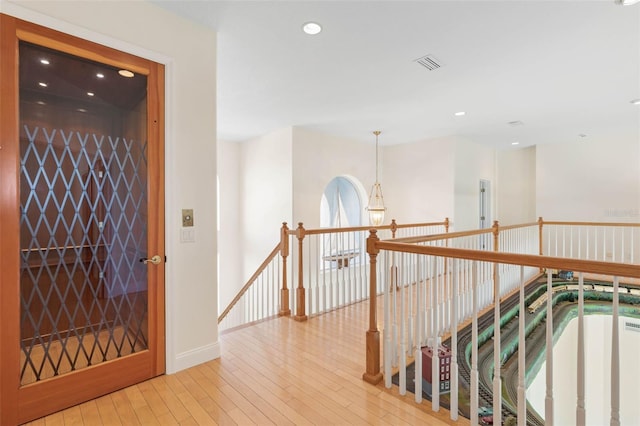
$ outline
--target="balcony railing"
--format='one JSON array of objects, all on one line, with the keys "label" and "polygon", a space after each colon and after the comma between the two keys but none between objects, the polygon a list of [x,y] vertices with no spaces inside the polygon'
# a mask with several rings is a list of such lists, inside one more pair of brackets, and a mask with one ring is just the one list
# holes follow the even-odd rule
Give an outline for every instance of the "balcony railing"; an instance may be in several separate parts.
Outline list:
[{"label": "balcony railing", "polygon": [[[366,240],[371,227],[329,228],[306,229],[301,222],[296,229],[290,229],[285,222],[280,230],[280,240],[269,255],[218,318],[219,330],[226,330],[279,315],[289,315],[293,312],[293,318],[302,322],[310,315],[315,315],[367,299],[369,295],[368,258],[366,251]],[[377,231],[385,238],[408,238],[420,235],[448,233],[450,222],[446,219],[441,222],[401,224],[392,221],[390,225],[376,227]]]},{"label": "balcony railing", "polygon": [[[462,375],[470,384],[469,416],[472,424],[478,424],[481,403],[492,403],[494,424],[499,424],[509,415],[517,416],[517,424],[553,424],[555,399],[553,380],[553,307],[562,288],[553,285],[553,275],[560,271],[573,271],[578,279],[572,286],[578,298],[577,393],[576,412],[577,424],[586,424],[584,323],[586,278],[595,277],[612,283],[601,287],[612,299],[611,364],[610,424],[618,424],[620,416],[619,330],[616,325],[620,312],[621,279],[626,293],[640,293],[634,286],[640,282],[639,250],[640,224],[621,223],[547,222],[540,219],[536,222],[502,227],[496,221],[492,228],[465,232],[449,232],[449,221],[425,224],[391,225],[374,228],[305,229],[301,223],[293,230],[283,224],[280,241],[219,319],[220,329],[227,329],[279,315],[290,315],[299,321],[348,304],[369,299],[370,309],[364,380],[373,383],[383,381],[390,388],[392,375],[397,373],[399,393],[404,394],[413,378],[416,403],[422,401],[422,366],[422,350],[432,351],[432,389],[439,389],[439,344],[446,339],[451,340],[450,395],[459,395],[457,376]],[[525,358],[527,339],[534,325],[527,323],[528,315],[545,324],[546,389],[543,419],[528,409],[526,395]],[[503,393],[504,385],[501,374],[493,374],[494,365],[502,366],[506,358],[517,351],[517,389],[512,396]],[[493,339],[493,361],[489,360],[489,383],[481,378],[486,375],[478,361],[478,348],[488,339]],[[500,331],[506,316],[518,319],[518,342],[502,344]],[[464,325],[471,328],[471,344],[458,348],[458,334]],[[531,283],[545,273],[547,278],[542,291],[530,296]],[[479,331],[479,317],[488,312],[493,314],[492,324]],[[378,329],[377,302],[380,296],[383,302],[382,340]],[[449,397],[451,419],[459,416],[458,397]],[[433,391],[431,405],[434,412],[440,409],[440,393]],[[407,376],[406,366],[413,361],[415,377]],[[516,303],[507,302],[515,297]]]},{"label": "balcony railing", "polygon": [[[478,424],[480,402],[492,403],[493,424],[501,424],[507,414],[516,417],[518,424],[553,424],[555,403],[553,379],[553,305],[557,299],[552,277],[559,271],[573,271],[578,278],[575,288],[578,294],[577,393],[576,414],[578,424],[585,424],[584,278],[589,275],[610,281],[613,323],[611,331],[611,379],[610,424],[620,424],[619,315],[620,280],[627,280],[626,294],[640,278],[640,266],[636,265],[639,224],[620,224],[545,222],[541,219],[535,223],[506,227],[495,224],[492,229],[384,241],[374,229],[367,240],[367,252],[370,257],[370,310],[364,379],[372,383],[383,381],[388,388],[392,386],[392,374],[398,374],[399,393],[404,394],[413,378],[416,403],[422,403],[422,371],[423,349],[431,355],[431,389],[439,390],[444,366],[440,361],[440,343],[450,338],[451,363],[446,365],[450,415],[455,421],[459,413],[459,376],[462,369],[468,370],[469,394],[469,416],[472,424]],[[545,342],[546,380],[544,421],[527,409],[525,363],[527,336],[535,321],[544,321],[546,325]],[[517,389],[514,397],[503,400],[503,374],[492,374],[516,350],[518,354]],[[518,341],[508,347],[501,342],[501,328],[505,314],[518,315]],[[491,332],[493,340],[493,361],[489,361],[489,372],[483,372],[478,363],[479,331],[486,339]],[[540,276],[546,271],[546,295],[525,303],[528,284]],[[465,348],[458,348],[458,332],[466,322],[471,325],[470,366],[466,366]],[[493,325],[479,330],[479,317],[488,311],[493,313]],[[381,288],[383,308],[382,337],[378,330],[377,305]],[[431,397],[432,411],[440,410],[440,392],[434,391]],[[535,313],[525,310],[530,303],[545,304],[547,308]],[[506,303],[507,297],[515,294],[518,301],[514,308]],[[414,377],[407,377],[407,364],[414,362]],[[491,379],[489,384],[479,378],[485,373]]]}]

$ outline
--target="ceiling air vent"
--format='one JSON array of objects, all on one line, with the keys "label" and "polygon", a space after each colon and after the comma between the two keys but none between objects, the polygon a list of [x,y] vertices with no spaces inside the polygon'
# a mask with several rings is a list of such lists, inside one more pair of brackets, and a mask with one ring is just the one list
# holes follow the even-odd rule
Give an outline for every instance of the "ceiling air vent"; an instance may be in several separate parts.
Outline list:
[{"label": "ceiling air vent", "polygon": [[426,68],[430,71],[432,71],[442,67],[443,63],[441,62],[432,55],[427,55],[422,57],[415,60],[414,61]]}]

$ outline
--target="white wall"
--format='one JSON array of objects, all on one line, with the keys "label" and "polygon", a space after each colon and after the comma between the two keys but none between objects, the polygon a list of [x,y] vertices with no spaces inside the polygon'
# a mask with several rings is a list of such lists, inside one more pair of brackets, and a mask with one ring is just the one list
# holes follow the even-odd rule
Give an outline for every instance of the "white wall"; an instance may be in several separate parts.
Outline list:
[{"label": "white wall", "polygon": [[240,144],[240,166],[239,207],[236,213],[240,219],[241,255],[238,260],[243,282],[237,284],[239,289],[247,278],[248,279],[280,240],[280,229],[283,221],[291,224],[293,207],[292,182],[292,128],[285,128]]},{"label": "white wall", "polygon": [[536,199],[537,215],[547,220],[601,221],[618,222],[638,221],[640,217],[640,181],[640,159],[638,135],[627,139],[611,140],[605,143],[587,138],[583,141],[560,144],[537,145],[536,154]]},{"label": "white wall", "polygon": [[[166,64],[166,253],[169,261],[166,266],[167,372],[173,372],[219,356],[217,323],[216,202],[216,34],[210,30],[182,19],[146,2],[18,1],[1,0],[0,11],[27,20]],[[180,212],[182,208],[194,208],[195,243],[180,244],[179,236],[181,224]]]},{"label": "white wall", "polygon": [[240,208],[242,175],[240,167],[241,161],[241,144],[232,142],[219,141],[217,145],[217,169],[219,182],[218,203],[219,222],[218,237],[218,250],[219,294],[219,312],[223,311],[243,284],[244,279],[239,261],[242,257],[242,240],[239,238],[242,220],[239,214]]},{"label": "white wall", "polygon": [[455,175],[454,192],[454,212],[453,223],[456,231],[475,229],[479,228],[479,185],[481,179],[491,181],[489,198],[490,208],[490,221],[496,220],[495,213],[495,200],[498,190],[495,175],[495,150],[486,146],[458,138],[455,145],[454,171]]},{"label": "white wall", "polygon": [[536,213],[536,146],[523,148],[497,151],[497,174],[496,178],[497,190],[493,192],[496,199],[496,208],[494,216],[503,225],[509,225],[533,222],[537,220]]},{"label": "white wall", "polygon": [[[371,142],[367,143],[326,135],[300,128],[293,127],[293,218],[296,222],[289,227],[297,227],[298,221],[303,221],[305,228],[316,228],[320,226],[320,205],[323,192],[328,183],[336,176],[348,176],[362,184],[363,198],[363,225],[368,224],[368,217],[364,209],[368,203],[368,192],[375,179],[375,138],[371,134]],[[380,179],[385,191],[385,183],[384,179],[387,174],[381,168]],[[385,223],[389,222],[392,217],[385,217]]]},{"label": "white wall", "polygon": [[385,198],[388,209],[389,219],[395,218],[398,223],[411,223],[441,221],[448,217],[453,221],[454,217],[454,154],[455,141],[447,139],[440,139],[404,144],[384,146],[384,160],[383,164],[384,174],[382,181]]}]

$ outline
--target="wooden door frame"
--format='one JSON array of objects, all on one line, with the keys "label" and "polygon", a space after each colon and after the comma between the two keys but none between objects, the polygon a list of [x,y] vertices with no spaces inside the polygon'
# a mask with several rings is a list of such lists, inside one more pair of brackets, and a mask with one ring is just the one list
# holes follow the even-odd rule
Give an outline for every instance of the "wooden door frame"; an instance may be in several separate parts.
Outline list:
[{"label": "wooden door frame", "polygon": [[18,249],[20,245],[20,211],[13,206],[19,206],[19,112],[18,41],[26,41],[109,65],[125,68],[148,77],[147,121],[148,197],[148,242],[149,257],[155,254],[165,255],[164,178],[164,66],[160,64],[0,13],[0,100],[0,205],[0,325],[0,424],[11,425],[28,421],[164,373],[165,367],[165,263],[148,268],[149,332],[149,349],[126,357],[125,368],[115,360],[25,386],[20,386],[20,258]]}]

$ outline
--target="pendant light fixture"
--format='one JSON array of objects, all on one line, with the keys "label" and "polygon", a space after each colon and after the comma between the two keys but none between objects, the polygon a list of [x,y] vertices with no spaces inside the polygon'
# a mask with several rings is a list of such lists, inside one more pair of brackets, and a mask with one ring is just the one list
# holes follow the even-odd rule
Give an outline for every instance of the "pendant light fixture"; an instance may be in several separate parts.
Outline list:
[{"label": "pendant light fixture", "polygon": [[374,131],[373,133],[376,138],[376,177],[374,185],[372,187],[369,198],[369,203],[367,209],[369,213],[369,221],[370,225],[377,226],[383,224],[386,208],[384,204],[383,196],[381,186],[378,179],[378,137],[381,133],[381,131]]}]

